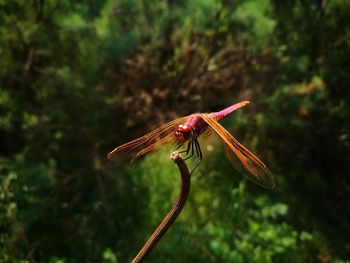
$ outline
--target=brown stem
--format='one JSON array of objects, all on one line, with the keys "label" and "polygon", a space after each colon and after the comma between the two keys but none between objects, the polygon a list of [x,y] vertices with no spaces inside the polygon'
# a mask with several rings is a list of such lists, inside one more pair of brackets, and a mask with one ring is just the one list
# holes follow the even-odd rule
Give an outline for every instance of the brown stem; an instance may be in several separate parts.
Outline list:
[{"label": "brown stem", "polygon": [[175,151],[170,157],[177,165],[181,174],[181,185],[180,192],[167,215],[164,218],[160,224],[150,237],[146,242],[142,248],[133,260],[132,263],[142,262],[146,255],[150,253],[157,243],[175,221],[177,217],[180,213],[184,206],[190,190],[190,174],[187,166],[182,158],[181,154]]}]

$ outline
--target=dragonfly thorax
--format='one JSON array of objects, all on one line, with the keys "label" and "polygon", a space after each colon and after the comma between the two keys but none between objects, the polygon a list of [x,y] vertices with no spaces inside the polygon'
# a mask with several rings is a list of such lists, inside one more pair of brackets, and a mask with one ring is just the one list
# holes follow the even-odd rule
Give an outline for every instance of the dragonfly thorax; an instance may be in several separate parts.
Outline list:
[{"label": "dragonfly thorax", "polygon": [[181,125],[176,126],[174,135],[177,139],[182,141],[190,139],[192,136],[193,138],[193,131],[192,127],[188,125],[184,125],[180,124]]}]

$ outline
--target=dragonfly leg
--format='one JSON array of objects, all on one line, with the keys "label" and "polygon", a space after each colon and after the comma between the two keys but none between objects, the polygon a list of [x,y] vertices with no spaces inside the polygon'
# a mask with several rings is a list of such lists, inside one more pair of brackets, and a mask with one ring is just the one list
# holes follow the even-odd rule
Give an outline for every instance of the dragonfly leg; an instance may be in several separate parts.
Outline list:
[{"label": "dragonfly leg", "polygon": [[194,162],[190,170],[190,174],[192,174],[196,168],[197,168],[199,164],[202,159],[202,152],[200,146],[200,145],[197,139],[195,139],[193,140],[194,146],[192,146],[196,148],[196,157]]},{"label": "dragonfly leg", "polygon": [[[185,153],[185,156],[187,156],[189,152],[192,145],[191,146],[192,142],[191,140],[189,143],[188,141],[188,145],[186,150],[178,152],[181,153]],[[180,144],[183,145],[183,144],[184,143]],[[178,146],[177,150],[179,148]]]},{"label": "dragonfly leg", "polygon": [[[178,150],[184,143],[185,142],[181,142],[181,144],[180,142],[178,146],[177,146],[175,150]],[[182,153],[181,151],[180,153]]]},{"label": "dragonfly leg", "polygon": [[194,142],[196,146],[197,156],[201,160],[203,159],[203,155],[202,152],[201,147],[197,139],[194,141]]},{"label": "dragonfly leg", "polygon": [[[190,149],[188,148],[186,153],[186,157],[185,160],[187,160],[191,158],[193,156],[194,150],[193,151],[194,146],[194,142],[192,139],[189,143]],[[191,154],[188,156],[187,156],[189,152],[189,150],[191,150]]]}]

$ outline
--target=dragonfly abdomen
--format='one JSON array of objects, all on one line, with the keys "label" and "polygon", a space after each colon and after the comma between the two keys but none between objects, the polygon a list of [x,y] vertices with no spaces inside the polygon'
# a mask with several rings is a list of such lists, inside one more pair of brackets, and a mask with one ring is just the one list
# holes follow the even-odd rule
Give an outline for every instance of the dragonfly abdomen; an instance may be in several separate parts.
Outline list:
[{"label": "dragonfly abdomen", "polygon": [[216,112],[210,113],[210,116],[214,119],[218,121],[219,120],[228,115],[234,111],[244,106],[245,106],[251,102],[248,101],[244,101],[237,103],[226,108],[220,111]]}]

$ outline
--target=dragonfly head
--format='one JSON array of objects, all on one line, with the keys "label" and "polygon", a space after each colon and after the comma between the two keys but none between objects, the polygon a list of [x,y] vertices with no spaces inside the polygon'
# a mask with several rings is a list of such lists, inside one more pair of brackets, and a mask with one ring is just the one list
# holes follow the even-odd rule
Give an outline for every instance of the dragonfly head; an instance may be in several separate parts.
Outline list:
[{"label": "dragonfly head", "polygon": [[181,125],[183,124],[176,126],[175,132],[175,136],[178,140],[183,141],[184,141],[192,137],[193,133],[191,126],[187,125]]}]

